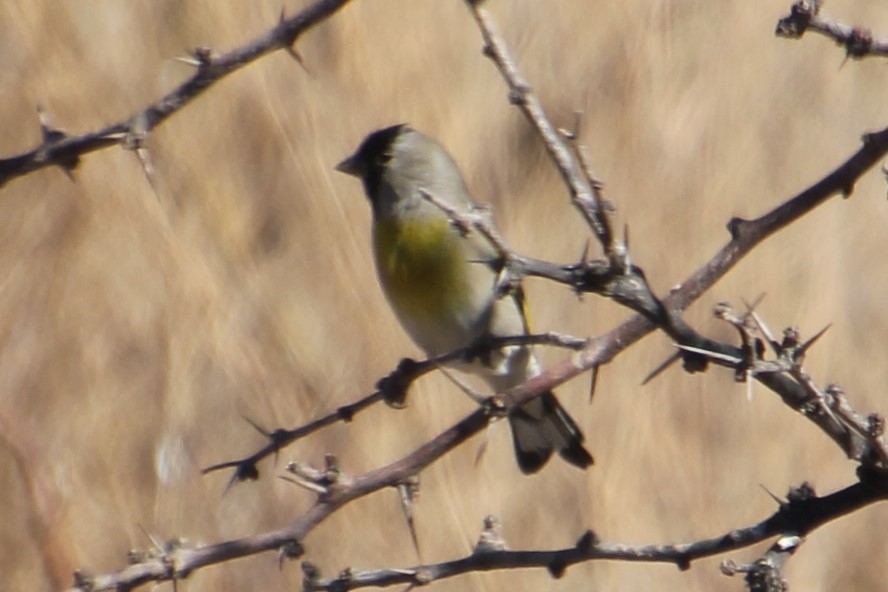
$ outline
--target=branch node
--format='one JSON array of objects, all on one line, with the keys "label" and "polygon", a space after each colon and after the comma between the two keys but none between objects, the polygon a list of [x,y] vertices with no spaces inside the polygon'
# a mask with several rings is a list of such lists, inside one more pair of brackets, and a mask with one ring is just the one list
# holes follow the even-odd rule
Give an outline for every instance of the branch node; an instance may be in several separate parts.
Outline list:
[{"label": "branch node", "polygon": [[787,582],[782,578],[780,567],[776,565],[768,559],[761,559],[744,571],[748,573],[745,579],[751,592],[786,592],[788,588]]},{"label": "branch node", "polygon": [[799,486],[790,488],[787,494],[787,500],[790,504],[810,500],[817,497],[814,487],[810,482],[806,481]]},{"label": "branch node", "polygon": [[874,38],[871,30],[866,28],[854,27],[844,44],[847,56],[858,59],[864,57],[873,52],[874,44]]},{"label": "branch node", "polygon": [[320,581],[321,575],[320,567],[309,561],[304,561],[301,563],[301,567],[303,574],[303,581],[302,583],[304,592],[314,589],[316,584]]},{"label": "branch node", "polygon": [[234,483],[248,481],[256,481],[259,479],[260,475],[257,464],[254,462],[246,461],[238,464],[226,490],[230,488]]},{"label": "branch node", "polygon": [[511,88],[508,95],[509,103],[516,106],[525,105],[527,101],[527,96],[531,91],[531,86],[524,84],[519,84]]},{"label": "branch node", "polygon": [[884,435],[885,429],[885,419],[880,415],[876,413],[869,414],[866,419],[867,425],[867,433],[870,438],[879,438]]},{"label": "branch node", "polygon": [[190,66],[195,67],[198,71],[202,71],[211,64],[215,56],[209,47],[198,46],[189,51],[187,57],[174,57],[175,60]]},{"label": "branch node", "polygon": [[774,544],[775,550],[776,550],[782,553],[794,553],[804,541],[803,538],[797,535],[787,535],[779,538]]},{"label": "branch node", "polygon": [[783,339],[780,345],[780,347],[783,353],[793,357],[793,353],[799,346],[801,339],[801,333],[798,327],[794,326],[791,326],[784,329],[783,334]]},{"label": "branch node", "polygon": [[282,477],[280,478],[318,494],[319,499],[324,500],[347,486],[351,480],[340,470],[336,457],[331,454],[325,454],[325,469],[318,469],[306,463],[292,461],[286,465],[285,470],[296,478]]},{"label": "branch node", "polygon": [[376,387],[381,393],[386,404],[391,407],[397,409],[402,409],[407,406],[406,401],[407,393],[410,385],[415,377],[415,373],[420,364],[411,358],[403,358],[399,363],[397,368],[391,373],[377,382]]},{"label": "branch node", "polygon": [[720,570],[723,575],[729,576],[733,576],[740,572],[745,571],[744,568],[735,563],[733,560],[726,560],[721,562],[720,566]]},{"label": "branch node", "polygon": [[61,167],[63,171],[70,180],[74,181],[72,171],[79,165],[79,157],[76,153],[69,156],[63,156],[52,154],[52,148],[57,144],[69,137],[65,132],[50,125],[49,117],[40,104],[36,108],[41,130],[42,144],[38,150],[37,160],[44,162],[51,162]]},{"label": "branch node", "polygon": [[94,589],[95,583],[93,576],[79,569],[75,569],[73,573],[73,588],[84,592],[88,592]]},{"label": "branch node", "polygon": [[577,541],[575,545],[576,549],[582,553],[586,554],[590,552],[595,546],[599,544],[600,540],[597,534],[592,530],[590,529],[585,531]]},{"label": "branch node", "polygon": [[779,21],[776,28],[775,35],[788,38],[800,38],[805,32],[810,24],[813,17],[816,16],[820,8],[818,0],[799,0],[793,4],[790,14]]},{"label": "branch node", "polygon": [[493,515],[489,515],[484,518],[482,531],[472,551],[473,555],[499,551],[504,551],[509,549],[502,532],[502,524],[498,517]]},{"label": "branch node", "polygon": [[412,575],[414,582],[418,585],[425,585],[431,582],[435,579],[432,570],[425,567],[417,569]]},{"label": "branch node", "polygon": [[278,557],[279,569],[282,569],[285,560],[294,560],[300,557],[304,554],[304,548],[298,540],[291,540],[280,546],[278,550]]},{"label": "branch node", "polygon": [[196,62],[197,69],[202,69],[212,64],[214,57],[212,50],[208,47],[202,46],[198,46],[193,49],[190,54]]},{"label": "branch node", "polygon": [[737,217],[731,218],[726,226],[733,240],[740,240],[743,238],[745,229],[751,224],[750,221]]}]

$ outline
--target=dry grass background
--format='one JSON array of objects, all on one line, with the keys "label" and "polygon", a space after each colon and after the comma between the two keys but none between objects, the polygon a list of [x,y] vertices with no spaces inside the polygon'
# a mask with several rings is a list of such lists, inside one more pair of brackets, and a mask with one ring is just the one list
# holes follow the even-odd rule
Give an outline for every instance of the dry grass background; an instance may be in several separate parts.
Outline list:
[{"label": "dry grass background", "polygon": [[[46,170],[15,181],[0,192],[0,478],[0,590],[57,589],[70,583],[70,570],[106,571],[122,567],[127,548],[150,546],[140,527],[163,539],[180,535],[201,544],[256,533],[290,521],[313,503],[309,494],[273,477],[281,468],[265,463],[263,480],[222,493],[227,475],[200,476],[200,467],[248,453],[261,443],[241,414],[270,426],[294,426],[361,396],[403,356],[418,353],[396,324],[376,284],[368,248],[368,209],[358,184],[331,169],[370,129],[405,120],[441,139],[456,156],[478,201],[493,202],[502,232],[521,252],[562,261],[578,257],[587,236],[532,131],[506,100],[502,81],[481,54],[479,36],[462,2],[356,1],[299,43],[309,72],[277,53],[230,77],[149,136],[160,187],[157,199],[133,155],[117,148],[87,156],[71,183],[60,170]],[[494,0],[489,4],[523,68],[558,124],[569,124],[573,109],[585,110],[585,141],[622,221],[630,224],[634,256],[661,294],[700,265],[728,238],[723,226],[730,216],[756,216],[819,178],[858,147],[860,133],[887,125],[883,62],[844,63],[841,52],[819,37],[791,43],[771,34],[790,2]],[[479,437],[424,473],[418,520],[424,562],[467,554],[487,513],[499,514],[513,549],[568,547],[587,526],[609,541],[679,543],[755,522],[775,509],[760,484],[780,493],[808,478],[825,494],[852,481],[854,466],[820,433],[762,389],[750,403],[724,370],[693,377],[675,369],[643,389],[639,379],[672,350],[668,340],[655,334],[605,368],[592,406],[582,379],[559,390],[585,430],[598,464],[584,475],[557,461],[536,477],[519,476],[505,427],[496,428],[481,466],[472,467]],[[281,2],[7,0],[0,5],[1,154],[18,154],[40,141],[34,106],[42,103],[55,125],[77,133],[119,120],[167,91],[190,72],[172,59],[199,44],[226,51],[274,24]],[[835,199],[759,248],[687,314],[706,334],[731,339],[731,332],[710,318],[712,304],[769,294],[760,310],[776,329],[796,323],[809,335],[831,321],[835,326],[808,360],[817,381],[842,383],[861,410],[884,412],[886,315],[885,186],[872,172],[848,202]],[[324,452],[336,453],[347,472],[363,472],[399,457],[471,410],[471,403],[438,377],[422,380],[405,412],[379,408],[290,447],[282,456],[319,462]],[[885,590],[888,515],[874,506],[814,533],[786,570],[794,590]],[[416,564],[394,492],[382,492],[349,506],[307,537],[308,557],[330,575],[340,569]],[[670,566],[593,563],[573,568],[557,583],[540,571],[472,575],[436,584],[435,589],[741,590],[742,581],[718,575],[718,558],[697,563],[685,574]],[[627,311],[593,296],[579,302],[563,288],[535,281],[528,283],[537,326],[584,336],[606,331],[628,316]],[[187,582],[188,590],[287,590],[299,586],[301,571],[267,554],[200,571]],[[829,12],[888,33],[888,10],[878,1],[832,1]],[[730,555],[752,561],[764,546]]]}]

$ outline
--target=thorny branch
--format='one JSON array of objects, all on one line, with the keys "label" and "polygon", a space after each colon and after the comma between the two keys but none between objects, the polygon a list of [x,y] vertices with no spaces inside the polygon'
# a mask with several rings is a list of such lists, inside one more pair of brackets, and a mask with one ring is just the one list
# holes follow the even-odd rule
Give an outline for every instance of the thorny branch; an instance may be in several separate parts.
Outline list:
[{"label": "thorny branch", "polygon": [[814,31],[832,39],[839,45],[844,47],[847,57],[858,59],[871,56],[877,56],[884,57],[888,56],[888,40],[881,40],[874,38],[872,31],[866,28],[852,26],[840,23],[820,14],[822,0],[799,0],[791,6],[790,14],[780,20],[775,31],[776,35],[789,38],[801,38],[807,31]]},{"label": "thorny branch", "polygon": [[352,421],[355,415],[374,404],[383,401],[393,408],[403,408],[406,404],[407,391],[415,380],[449,363],[459,360],[470,360],[489,351],[511,345],[550,345],[579,351],[587,344],[587,340],[553,332],[548,333],[492,338],[481,341],[469,347],[463,348],[438,356],[419,361],[406,358],[401,361],[396,369],[377,382],[377,390],[353,403],[341,407],[331,413],[309,423],[293,429],[279,429],[268,432],[252,424],[269,441],[266,445],[249,456],[242,459],[222,462],[203,469],[204,474],[226,469],[235,469],[228,486],[241,481],[259,479],[258,462],[270,456],[275,455],[290,444],[334,423]]},{"label": "thorny branch", "polygon": [[[615,341],[622,345],[614,355],[656,328],[663,330],[681,346],[693,350],[710,352],[737,359],[744,359],[740,348],[708,339],[689,326],[680,313],[709,289],[752,249],[779,230],[794,222],[834,195],[850,195],[858,178],[888,153],[888,128],[864,136],[862,147],[834,171],[804,191],[754,220],[733,219],[727,224],[732,238],[715,256],[661,301],[651,291],[637,266],[613,266],[601,261],[559,266],[513,256],[514,260],[525,264],[524,273],[544,277],[569,285],[579,292],[593,292],[613,299],[641,313],[599,339],[604,342]],[[476,3],[468,2],[487,46],[497,48],[489,53],[511,89],[522,88],[522,100],[518,105],[543,138],[550,137],[552,127],[544,116],[535,112],[540,104],[518,71],[505,43],[496,32],[489,14]],[[849,458],[865,463],[875,463],[886,455],[883,450],[873,450],[871,442],[833,420],[828,413],[807,416],[840,445]],[[797,410],[806,410],[811,402],[811,395],[803,384],[785,372],[759,373],[756,378],[779,395],[787,405]],[[569,152],[551,151],[553,160],[565,179],[571,179],[578,166]],[[696,356],[685,356],[685,367],[692,372],[705,369],[705,361]],[[580,371],[608,362],[608,358],[583,362]],[[562,157],[568,158],[569,164],[563,164]],[[589,345],[599,347],[597,339]],[[582,360],[584,351],[576,356]]]},{"label": "thorny branch", "polygon": [[[493,28],[491,18],[475,3],[469,3],[483,34],[488,55],[494,59],[510,86],[512,101],[520,107],[539,131],[571,191],[572,198],[605,248],[608,262],[585,262],[561,266],[514,256],[524,274],[545,276],[580,290],[608,296],[642,313],[607,334],[585,341],[575,356],[535,378],[485,401],[481,408],[397,462],[351,479],[341,472],[317,471],[322,477],[313,489],[318,492],[317,504],[287,527],[254,536],[195,548],[173,545],[137,558],[137,562],[118,573],[93,576],[78,574],[76,589],[130,588],[149,581],[176,580],[201,567],[276,548],[283,559],[302,555],[301,539],[323,520],[349,502],[385,487],[398,487],[414,478],[421,470],[483,429],[492,418],[582,373],[605,363],[659,326],[685,348],[698,349],[696,370],[705,368],[704,357],[740,370],[751,359],[744,349],[708,340],[686,325],[679,314],[764,239],[793,222],[836,193],[849,195],[857,179],[888,152],[888,129],[866,136],[862,148],[823,180],[756,220],[732,220],[729,226],[732,238],[710,261],[660,302],[648,289],[640,269],[631,265],[624,247],[615,240],[600,199],[592,195],[599,188],[557,134]],[[685,568],[695,558],[734,549],[780,534],[774,562],[781,562],[789,548],[778,545],[788,537],[801,537],[827,521],[888,497],[885,472],[873,447],[878,442],[837,424],[832,415],[815,413],[807,415],[860,464],[858,483],[828,496],[792,495],[774,515],[758,525],[687,545],[631,547],[599,543],[590,532],[574,548],[550,552],[487,551],[450,564],[453,574],[465,571],[536,565],[544,566],[557,577],[572,563],[603,557],[642,561],[668,561]],[[799,375],[783,370],[753,374],[794,409],[808,410],[811,400],[810,385],[800,384]],[[54,151],[70,139],[62,139],[58,145],[47,140],[55,156],[12,176],[52,163],[63,165],[82,152]],[[445,575],[428,573],[436,566],[428,566],[400,582],[424,583]],[[338,412],[306,427],[306,433],[346,417]],[[422,370],[410,369],[404,390],[411,380],[436,366],[429,360]],[[105,133],[93,147],[83,149],[82,154],[116,141]],[[385,399],[383,387],[354,407]],[[331,13],[345,2],[320,1],[308,9],[325,6]],[[227,464],[242,470],[263,456]],[[2,176],[9,161],[0,161],[0,184],[12,177]],[[281,445],[273,441],[264,456],[277,451]],[[317,577],[306,577],[307,586],[320,585]],[[218,67],[219,58],[212,58],[203,68]],[[685,358],[686,368],[695,360],[690,354]],[[632,289],[621,287],[628,276]],[[235,478],[250,478],[247,470]]]},{"label": "thorny branch", "polygon": [[600,194],[600,184],[585,174],[585,170],[572,156],[570,147],[561,136],[546,114],[541,103],[519,70],[506,45],[495,29],[493,20],[477,1],[467,1],[481,32],[485,43],[484,54],[492,59],[509,85],[509,101],[520,108],[527,118],[534,124],[549,154],[555,163],[571,193],[572,201],[602,244],[613,267],[622,267],[624,263],[620,256],[623,252],[613,234],[608,211]]},{"label": "thorny branch", "polygon": [[165,96],[138,113],[102,129],[72,137],[59,130],[51,128],[41,115],[42,144],[26,153],[0,160],[0,187],[13,179],[45,167],[56,165],[68,172],[74,169],[83,155],[118,144],[137,150],[141,148],[145,135],[225,76],[276,50],[284,49],[296,58],[301,59],[292,47],[300,35],[332,15],[350,0],[318,0],[293,17],[281,18],[277,25],[266,33],[243,46],[218,56],[206,48],[195,49],[189,62],[197,69],[191,77]]},{"label": "thorny branch", "polygon": [[689,569],[692,561],[747,547],[777,536],[781,537],[766,555],[766,559],[749,566],[741,566],[728,562],[722,567],[725,573],[753,573],[760,578],[777,561],[782,561],[796,549],[806,535],[828,522],[874,503],[888,499],[888,479],[884,473],[870,474],[861,471],[861,481],[827,496],[817,497],[807,485],[793,489],[774,514],[756,525],[730,531],[714,538],[676,545],[629,545],[601,542],[593,532],[587,530],[572,548],[550,551],[514,551],[506,549],[503,540],[494,551],[478,547],[470,556],[448,562],[397,569],[381,569],[362,571],[346,569],[336,578],[323,580],[317,569],[308,570],[303,590],[337,592],[372,586],[377,587],[406,584],[421,585],[471,572],[521,568],[545,568],[555,577],[561,577],[570,565],[593,560],[671,563],[683,570]]}]

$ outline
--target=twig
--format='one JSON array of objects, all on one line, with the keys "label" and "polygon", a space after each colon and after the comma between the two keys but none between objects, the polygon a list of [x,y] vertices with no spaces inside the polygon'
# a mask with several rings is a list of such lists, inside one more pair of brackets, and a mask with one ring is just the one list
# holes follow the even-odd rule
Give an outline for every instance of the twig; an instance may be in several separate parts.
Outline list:
[{"label": "twig", "polygon": [[[596,365],[608,363],[616,354],[659,327],[683,347],[743,360],[744,356],[740,348],[707,339],[692,328],[682,318],[681,313],[711,287],[756,246],[781,229],[796,221],[835,194],[850,195],[858,179],[888,153],[888,128],[864,136],[862,147],[826,177],[757,219],[749,220],[734,218],[727,224],[732,239],[705,264],[661,301],[650,291],[640,267],[630,266],[627,273],[614,273],[614,265],[600,264],[557,266],[550,263],[527,260],[521,263],[528,274],[546,277],[571,286],[579,292],[589,291],[607,296],[641,313],[592,343],[574,358],[558,367],[568,379]],[[556,136],[553,128],[494,28],[491,16],[475,2],[468,1],[468,5],[478,25],[487,48],[486,54],[492,59],[511,90],[510,97],[522,110],[543,139],[570,190],[575,205],[590,206],[586,181],[572,155]],[[806,416],[835,441],[850,458],[862,462],[872,463],[881,456],[865,439],[839,425],[826,414],[812,414]],[[759,373],[756,378],[794,409],[802,411],[811,399],[807,390],[790,376],[776,373]],[[705,369],[706,363],[701,357],[685,356],[685,368],[692,372]],[[603,230],[596,226],[600,221],[595,211],[580,208],[601,239]],[[602,355],[598,348],[606,349],[608,354]]]},{"label": "twig", "polygon": [[814,31],[832,39],[845,49],[846,56],[855,59],[873,56],[888,57],[888,40],[875,39],[870,29],[840,23],[820,14],[821,0],[798,0],[792,6],[789,14],[778,22],[775,32],[777,36],[796,39],[801,37],[808,31]]},{"label": "twig", "polygon": [[215,464],[201,470],[205,474],[227,469],[234,470],[227,487],[242,481],[257,480],[260,475],[258,463],[268,457],[276,454],[290,444],[339,421],[349,422],[359,413],[374,404],[384,400],[394,407],[403,407],[407,389],[416,379],[453,361],[472,358],[502,347],[514,345],[549,345],[580,351],[587,345],[588,340],[554,332],[547,333],[490,338],[476,344],[439,356],[420,361],[403,359],[396,370],[377,382],[377,390],[353,403],[340,407],[335,411],[294,429],[277,429],[270,432],[257,428],[269,441],[265,446],[245,458]]},{"label": "twig", "polygon": [[[402,569],[382,569],[363,571],[346,570],[343,576],[328,580],[316,579],[305,589],[316,592],[335,592],[373,586],[378,587],[407,584],[420,585],[471,572],[537,567],[546,569],[555,577],[561,577],[569,566],[592,560],[603,560],[674,564],[683,570],[689,569],[692,561],[744,548],[783,534],[763,558],[754,564],[759,567],[780,565],[796,549],[802,537],[830,521],[874,503],[888,499],[888,479],[883,475],[874,481],[867,477],[855,484],[827,496],[790,499],[768,518],[752,526],[732,530],[716,537],[683,544],[638,546],[599,542],[593,533],[588,532],[580,538],[574,547],[552,551],[535,551],[485,550],[457,560]],[[730,565],[734,567],[733,573],[753,570],[729,564],[722,570],[727,572]]]},{"label": "twig", "polygon": [[294,17],[280,19],[277,25],[263,35],[242,46],[222,55],[215,55],[205,48],[197,48],[188,62],[197,68],[191,77],[168,94],[132,116],[99,130],[75,136],[70,136],[58,130],[52,130],[41,122],[44,131],[42,144],[27,153],[0,160],[0,187],[13,179],[45,167],[57,165],[68,171],[76,167],[81,156],[113,145],[130,142],[133,137],[141,138],[225,76],[274,51],[282,49],[290,51],[300,35],[332,15],[350,0],[318,0]]},{"label": "twig", "polygon": [[584,174],[582,169],[572,157],[570,150],[544,111],[538,98],[532,91],[530,86],[518,69],[505,43],[499,35],[493,22],[486,10],[480,7],[480,3],[469,0],[467,3],[478,25],[485,43],[484,53],[494,61],[509,86],[509,99],[511,103],[518,106],[539,132],[547,150],[557,167],[570,191],[573,203],[581,213],[609,256],[615,251],[613,235],[605,217],[601,215],[601,205],[597,197],[597,193]]}]

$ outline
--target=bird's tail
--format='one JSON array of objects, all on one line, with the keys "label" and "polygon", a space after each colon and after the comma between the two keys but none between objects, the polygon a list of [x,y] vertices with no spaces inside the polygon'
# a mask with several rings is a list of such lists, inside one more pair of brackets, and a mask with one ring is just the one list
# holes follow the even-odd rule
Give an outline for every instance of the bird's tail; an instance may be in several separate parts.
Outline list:
[{"label": "bird's tail", "polygon": [[567,461],[580,468],[585,468],[593,464],[593,457],[583,446],[584,437],[580,429],[559,403],[553,393],[549,391],[516,409],[509,415],[517,461],[521,471],[526,474],[535,473],[543,467],[555,450]]}]

